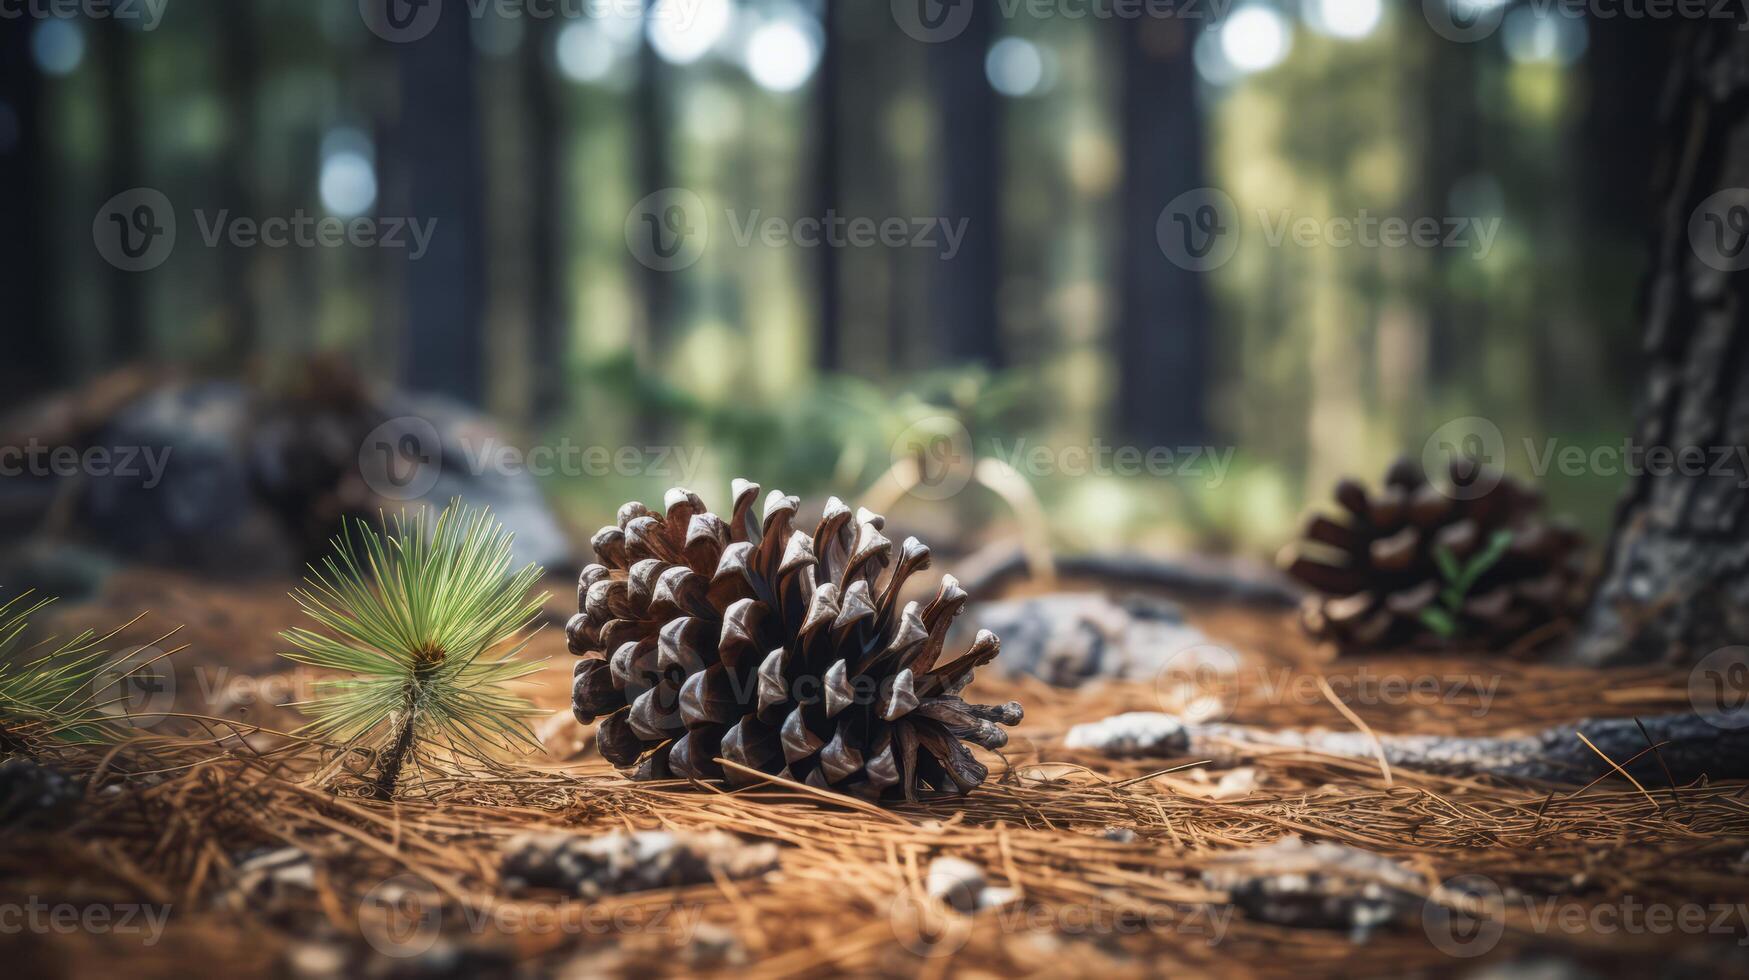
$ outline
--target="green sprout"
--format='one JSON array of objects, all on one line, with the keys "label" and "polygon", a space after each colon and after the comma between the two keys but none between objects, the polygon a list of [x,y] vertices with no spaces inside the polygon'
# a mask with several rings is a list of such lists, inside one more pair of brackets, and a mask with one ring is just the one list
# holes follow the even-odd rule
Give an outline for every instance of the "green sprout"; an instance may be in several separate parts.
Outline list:
[{"label": "green sprout", "polygon": [[91,744],[116,740],[122,733],[122,721],[113,707],[122,697],[106,698],[101,696],[168,654],[160,654],[145,661],[133,657],[156,648],[148,646],[120,658],[111,658],[102,646],[132,622],[101,636],[88,629],[63,643],[52,638],[28,645],[23,641],[32,617],[54,602],[52,597],[31,601],[29,590],[0,604],[0,752],[23,752],[50,739],[70,744]]},{"label": "green sprout", "polygon": [[544,571],[534,563],[512,573],[511,535],[483,509],[469,509],[454,501],[431,524],[425,511],[397,517],[380,532],[363,522],[334,539],[335,551],[292,597],[325,632],[296,628],[281,634],[297,650],[281,656],[345,676],[316,682],[314,699],[294,705],[312,719],[302,731],[315,737],[347,743],[362,741],[376,752],[377,774],[372,788],[378,799],[392,799],[404,765],[426,744],[441,741],[455,754],[486,761],[497,751],[541,746],[525,719],[540,713],[532,704],[505,691],[505,685],[541,669],[541,663],[515,660],[528,641],[525,635],[547,595],[528,595]]},{"label": "green sprout", "polygon": [[1462,604],[1478,580],[1500,560],[1512,543],[1513,535],[1509,529],[1495,531],[1486,546],[1465,564],[1460,562],[1450,549],[1442,545],[1434,549],[1433,556],[1445,583],[1439,594],[1439,605],[1430,606],[1420,612],[1421,621],[1443,639],[1450,639],[1457,634]]}]

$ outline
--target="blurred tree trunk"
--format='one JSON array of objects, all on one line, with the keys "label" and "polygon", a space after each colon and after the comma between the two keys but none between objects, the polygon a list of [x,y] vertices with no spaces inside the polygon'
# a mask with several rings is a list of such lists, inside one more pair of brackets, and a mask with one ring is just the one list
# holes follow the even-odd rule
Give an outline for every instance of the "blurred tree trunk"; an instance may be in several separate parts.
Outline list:
[{"label": "blurred tree trunk", "polygon": [[[840,188],[839,95],[841,89],[843,13],[841,4],[826,3],[822,12],[823,49],[814,82],[815,134],[816,214],[840,213],[843,205]],[[818,288],[815,351],[815,363],[819,370],[829,372],[841,369],[839,263],[839,249],[830,247],[816,248],[819,265],[817,271]]]},{"label": "blurred tree trunk", "polygon": [[[667,86],[669,76],[660,57],[646,40],[639,48],[638,75],[634,104],[637,132],[636,161],[638,183],[634,196],[640,198],[670,187],[672,174],[669,156],[668,136],[671,122]],[[674,301],[676,274],[644,266],[641,271],[644,299],[645,329],[633,333],[632,348],[640,368],[653,371],[675,327],[676,305]]]},{"label": "blurred tree trunk", "polygon": [[[118,17],[92,22],[95,62],[103,66],[104,108],[108,125],[104,178],[106,195],[117,194],[141,185],[143,177],[139,131],[140,105],[138,94],[142,83],[136,56],[139,40]],[[143,277],[137,273],[111,269],[108,274],[109,334],[106,354],[110,366],[135,361],[147,353],[148,315],[144,301]]]},{"label": "blurred tree trunk", "polygon": [[[11,189],[0,197],[0,254],[0,307],[14,328],[8,330],[10,351],[0,378],[6,389],[0,399],[11,403],[66,379],[68,353],[59,343],[65,332],[49,323],[49,245],[44,213],[46,168],[42,106],[43,85],[30,55],[30,38],[36,22],[28,17],[0,18],[0,91],[7,93],[6,103],[12,111],[10,138],[0,131],[0,187]],[[7,120],[0,120],[0,130],[6,130]]]},{"label": "blurred tree trunk", "polygon": [[[1001,105],[986,76],[985,60],[994,36],[994,4],[976,3],[965,30],[953,38],[929,47],[931,93],[939,112],[940,186],[938,217],[965,231],[954,258],[935,260],[932,274],[930,320],[942,354],[952,364],[975,363],[999,368],[1004,362],[995,300],[1000,263]],[[938,242],[945,234],[936,228]]]},{"label": "blurred tree trunk", "polygon": [[1117,340],[1118,386],[1116,405],[1118,432],[1151,445],[1200,444],[1207,436],[1204,419],[1209,371],[1207,273],[1182,269],[1165,258],[1156,236],[1156,222],[1172,198],[1207,184],[1202,120],[1196,102],[1192,22],[1164,17],[1114,21],[1122,35],[1124,173],[1121,266],[1121,309]]},{"label": "blurred tree trunk", "polygon": [[1749,34],[1711,21],[1685,38],[1667,97],[1662,160],[1658,171],[1659,215],[1651,271],[1645,294],[1643,360],[1647,366],[1634,443],[1640,452],[1700,452],[1702,475],[1685,475],[1672,465],[1647,466],[1632,479],[1618,512],[1604,576],[1576,640],[1575,657],[1592,664],[1698,659],[1722,646],[1749,643],[1749,495],[1743,491],[1749,447],[1749,276],[1731,268],[1749,261],[1749,192],[1720,201],[1714,196],[1725,189],[1749,187]]},{"label": "blurred tree trunk", "polygon": [[[221,156],[222,206],[241,216],[259,213],[252,200],[253,183],[256,179],[255,144],[257,129],[256,96],[258,84],[255,5],[247,1],[224,4],[219,26],[222,40],[219,69],[227,120],[227,144]],[[225,315],[225,334],[218,360],[231,369],[241,367],[254,350],[258,331],[251,250],[229,247],[219,251]]]},{"label": "blurred tree trunk", "polygon": [[560,264],[565,254],[562,227],[576,218],[573,203],[564,197],[560,166],[562,125],[550,62],[557,33],[555,18],[530,18],[521,56],[531,207],[529,218],[529,297],[532,367],[531,413],[536,424],[550,421],[565,404],[566,372],[571,352]]},{"label": "blurred tree trunk", "polygon": [[406,328],[404,334],[404,381],[414,390],[441,393],[478,406],[483,398],[484,297],[483,170],[470,17],[440,17],[431,33],[420,41],[397,45],[402,103],[395,144],[409,218],[436,223],[425,255],[406,262]]}]

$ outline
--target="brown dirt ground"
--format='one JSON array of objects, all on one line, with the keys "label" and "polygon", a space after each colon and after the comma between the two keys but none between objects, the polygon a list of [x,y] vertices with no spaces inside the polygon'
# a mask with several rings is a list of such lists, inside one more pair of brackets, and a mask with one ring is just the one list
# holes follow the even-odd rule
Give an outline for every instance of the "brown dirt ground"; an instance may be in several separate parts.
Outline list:
[{"label": "brown dirt ground", "polygon": [[[1045,976],[1458,974],[1544,956],[1582,961],[1598,972],[1708,973],[1749,972],[1744,898],[1749,895],[1749,784],[1635,788],[1612,777],[1585,791],[1394,771],[1389,782],[1375,763],[1267,749],[1225,764],[1159,772],[1187,760],[1115,761],[1062,747],[1069,726],[1125,710],[1160,710],[1163,697],[1151,682],[1109,683],[1075,691],[981,678],[970,692],[983,701],[1021,699],[1028,712],[985,786],[967,798],[877,810],[782,788],[730,794],[708,787],[631,785],[595,756],[565,708],[571,663],[559,628],[571,596],[556,582],[552,618],[529,651],[551,659],[530,696],[556,713],[541,729],[551,755],[503,775],[430,775],[393,807],[309,785],[310,754],[267,732],[218,744],[153,736],[107,761],[111,771],[159,758],[166,773],[93,795],[74,826],[49,834],[0,836],[0,909],[34,900],[79,908],[145,902],[171,910],[160,942],[116,929],[0,928],[0,953],[27,975],[238,975],[462,973]],[[1231,721],[1270,726],[1349,727],[1318,684],[1319,677],[1377,732],[1497,732],[1592,716],[1686,711],[1687,673],[1646,668],[1600,674],[1480,656],[1417,656],[1335,661],[1303,640],[1289,615],[1202,608],[1192,618],[1244,660],[1250,679],[1231,706]],[[176,710],[287,730],[297,716],[279,705],[304,681],[276,656],[278,631],[297,621],[283,585],[227,586],[149,570],[123,574],[100,600],[55,611],[56,624],[106,626],[151,613],[117,640],[144,643],[180,623]],[[578,832],[657,827],[721,830],[782,845],[780,869],[761,878],[584,902],[554,894],[510,897],[499,887],[496,850],[509,835],[534,828]],[[1431,901],[1358,942],[1344,932],[1276,927],[1237,912],[1199,874],[1213,859],[1293,832],[1388,854],[1418,874]],[[1431,941],[1426,909],[1451,901],[1440,882],[1482,874],[1506,890],[1505,934],[1478,957],[1453,957]],[[376,956],[385,925],[374,897],[383,882],[430,882],[440,944],[463,958]],[[923,870],[938,855],[965,857],[1018,896],[1007,908],[959,917],[917,899]],[[314,856],[313,887],[264,896],[238,893],[233,866],[250,849],[292,844]],[[1673,909],[1665,930],[1634,909]],[[1698,906],[1707,928],[1681,928],[1683,911]],[[1134,832],[1131,842],[1105,838],[1111,826]]]}]

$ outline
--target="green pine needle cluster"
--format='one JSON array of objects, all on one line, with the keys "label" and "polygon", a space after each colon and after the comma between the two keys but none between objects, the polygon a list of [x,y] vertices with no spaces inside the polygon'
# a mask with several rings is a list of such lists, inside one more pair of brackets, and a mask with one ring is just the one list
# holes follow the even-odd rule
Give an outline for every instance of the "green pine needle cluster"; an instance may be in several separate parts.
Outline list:
[{"label": "green pine needle cluster", "polygon": [[1502,529],[1493,534],[1484,548],[1467,563],[1460,562],[1450,549],[1443,546],[1435,548],[1433,555],[1445,585],[1439,593],[1439,604],[1422,610],[1420,620],[1442,638],[1451,639],[1458,634],[1463,603],[1479,579],[1502,558],[1514,539],[1511,530]]},{"label": "green pine needle cluster", "polygon": [[23,639],[32,617],[52,603],[52,599],[31,600],[29,591],[0,604],[0,749],[18,751],[46,739],[81,745],[113,740],[121,734],[116,716],[110,710],[116,699],[101,696],[129,674],[147,664],[112,659],[101,646],[107,638],[89,629],[62,643],[52,638],[28,646]]},{"label": "green pine needle cluster", "polygon": [[539,750],[540,744],[525,720],[539,713],[533,705],[505,690],[508,683],[539,670],[542,664],[515,659],[529,640],[523,633],[532,624],[546,596],[529,594],[543,569],[533,564],[512,572],[511,536],[483,509],[471,509],[454,500],[432,523],[425,510],[391,519],[380,532],[362,521],[335,539],[336,550],[293,596],[321,630],[294,628],[281,636],[296,649],[283,657],[342,675],[315,683],[314,699],[294,705],[312,719],[304,731],[321,739],[390,749],[380,760],[379,790],[391,795],[402,763],[424,742],[441,740],[455,753],[481,759],[518,746]]}]

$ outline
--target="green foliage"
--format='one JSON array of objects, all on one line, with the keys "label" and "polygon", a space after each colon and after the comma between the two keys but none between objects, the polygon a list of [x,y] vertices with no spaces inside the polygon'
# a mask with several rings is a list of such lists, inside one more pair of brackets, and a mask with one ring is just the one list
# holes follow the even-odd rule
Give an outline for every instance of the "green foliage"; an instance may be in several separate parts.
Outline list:
[{"label": "green foliage", "polygon": [[112,740],[119,735],[116,719],[105,711],[112,702],[100,698],[101,692],[147,664],[111,660],[101,646],[104,639],[89,629],[62,643],[52,638],[27,647],[23,641],[31,618],[54,601],[46,598],[30,602],[28,591],[0,605],[0,743],[18,747],[43,737],[81,745]]},{"label": "green foliage", "polygon": [[[281,636],[297,650],[282,655],[297,662],[344,675],[316,683],[314,699],[294,705],[312,718],[305,731],[318,737],[348,743],[364,739],[376,744],[400,734],[401,745],[441,738],[454,752],[483,759],[500,749],[541,747],[526,721],[538,709],[505,689],[507,684],[540,669],[540,663],[516,660],[528,639],[521,634],[532,623],[546,595],[529,596],[543,569],[533,564],[511,571],[511,536],[483,509],[469,509],[454,501],[431,523],[425,510],[388,521],[381,532],[362,522],[335,539],[335,551],[293,596],[322,631],[296,627]],[[492,652],[514,640],[508,651]]]},{"label": "green foliage", "polygon": [[1457,634],[1462,603],[1480,577],[1496,564],[1510,546],[1513,536],[1510,530],[1502,529],[1493,534],[1485,547],[1466,564],[1460,562],[1448,547],[1440,546],[1435,548],[1433,556],[1445,583],[1439,594],[1439,605],[1427,607],[1420,615],[1421,621],[1441,637],[1449,639]]}]

